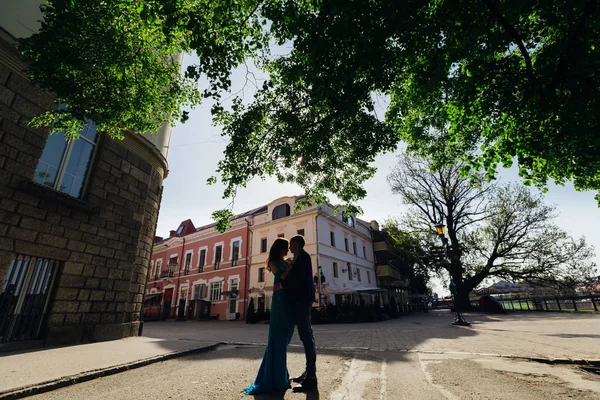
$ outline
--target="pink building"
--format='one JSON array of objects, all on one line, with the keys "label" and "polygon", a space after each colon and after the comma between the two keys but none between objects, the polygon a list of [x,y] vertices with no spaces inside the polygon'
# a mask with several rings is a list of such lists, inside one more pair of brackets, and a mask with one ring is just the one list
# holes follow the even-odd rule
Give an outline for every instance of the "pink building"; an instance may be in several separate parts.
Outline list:
[{"label": "pink building", "polygon": [[250,232],[248,228],[251,216],[266,211],[264,206],[236,216],[232,221],[233,226],[223,234],[219,233],[213,223],[196,229],[191,220],[183,221],[176,231],[171,231],[169,239],[156,238],[151,259],[150,272],[146,289],[144,318],[148,319],[185,318],[189,319],[212,318],[222,320],[244,319],[248,300],[247,291],[249,264]]}]

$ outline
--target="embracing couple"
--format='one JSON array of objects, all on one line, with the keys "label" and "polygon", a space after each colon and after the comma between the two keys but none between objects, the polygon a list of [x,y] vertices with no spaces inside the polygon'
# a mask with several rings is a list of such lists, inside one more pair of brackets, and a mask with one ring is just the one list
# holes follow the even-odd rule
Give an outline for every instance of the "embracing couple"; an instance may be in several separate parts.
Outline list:
[{"label": "embracing couple", "polygon": [[[244,391],[247,395],[278,391],[284,391],[290,388],[292,382],[301,384],[293,389],[297,392],[307,392],[317,389],[316,366],[316,349],[311,324],[311,317],[312,305],[315,300],[311,256],[304,250],[305,242],[302,236],[298,235],[291,238],[289,242],[285,239],[279,237],[271,247],[266,269],[274,274],[274,284],[273,295],[270,313],[270,323],[267,347],[255,382]],[[295,378],[290,378],[287,368],[287,348],[292,338],[295,326],[297,326],[299,335],[304,347],[306,359],[306,369],[301,375]],[[289,250],[294,254],[292,259],[286,259]]]}]

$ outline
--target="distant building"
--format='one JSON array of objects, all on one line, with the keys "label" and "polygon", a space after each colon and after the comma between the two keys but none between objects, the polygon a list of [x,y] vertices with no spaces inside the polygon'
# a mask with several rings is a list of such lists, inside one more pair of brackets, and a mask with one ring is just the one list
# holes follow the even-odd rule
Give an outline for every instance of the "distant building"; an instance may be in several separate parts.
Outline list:
[{"label": "distant building", "polygon": [[150,266],[151,271],[146,289],[146,304],[156,304],[161,313],[160,319],[175,318],[181,315],[190,319],[211,318],[222,320],[244,319],[247,302],[248,253],[250,240],[248,227],[249,223],[248,218],[264,209],[259,208],[237,216],[232,220],[233,226],[223,234],[219,233],[213,223],[196,229],[191,220],[183,221],[176,231],[171,231],[169,239],[158,238],[154,245]]},{"label": "distant building", "polygon": [[370,231],[373,243],[375,257],[378,287],[382,290],[382,295],[381,304],[388,304],[393,296],[397,304],[404,304],[411,301],[410,281],[406,273],[408,271],[403,271],[400,266],[395,264],[396,255],[396,250],[391,239],[386,231],[381,229],[376,221],[371,221],[370,226]]},{"label": "distant building", "polygon": [[268,204],[265,210],[252,216],[250,226],[252,241],[249,294],[255,301],[255,306],[257,310],[270,308],[273,291],[273,276],[266,271],[266,263],[270,247],[276,238],[281,237],[288,239],[297,234],[302,235],[306,242],[305,250],[311,255],[312,260],[316,294],[317,298],[321,297],[321,304],[336,304],[345,301],[359,302],[361,295],[366,303],[371,301],[373,291],[377,288],[373,251],[368,224],[354,217],[344,217],[341,210],[335,214],[333,207],[329,205],[312,206],[296,211],[296,205],[302,196],[291,196],[277,199]]},{"label": "distant building", "polygon": [[528,284],[521,284],[513,283],[505,281],[500,281],[495,283],[488,287],[483,288],[475,291],[478,295],[495,294],[518,293],[528,292],[532,292],[536,289]]},{"label": "distant building", "polygon": [[42,18],[38,2],[10,0],[3,3],[0,21],[0,343],[42,339],[49,343],[76,343],[114,339],[139,335],[141,310],[164,179],[168,170],[166,156],[171,128],[165,125],[157,134],[145,136],[129,134],[121,141],[111,139],[98,130],[92,121],[80,134],[80,139],[67,142],[62,134],[49,136],[47,129],[33,129],[28,123],[34,115],[57,108],[53,95],[34,85],[28,80],[27,70],[15,46],[17,39],[36,31]]}]

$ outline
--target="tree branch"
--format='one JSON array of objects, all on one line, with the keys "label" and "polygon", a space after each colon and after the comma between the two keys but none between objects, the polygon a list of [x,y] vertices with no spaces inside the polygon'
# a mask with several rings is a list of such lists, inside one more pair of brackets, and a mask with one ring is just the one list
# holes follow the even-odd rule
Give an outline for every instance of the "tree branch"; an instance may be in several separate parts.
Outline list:
[{"label": "tree branch", "polygon": [[521,37],[514,27],[510,23],[500,12],[496,7],[494,3],[490,0],[481,0],[488,8],[493,16],[497,19],[501,26],[505,28],[507,32],[511,34],[525,60],[528,77],[530,82],[530,86],[533,94],[535,87],[535,80],[531,58],[525,46]]}]

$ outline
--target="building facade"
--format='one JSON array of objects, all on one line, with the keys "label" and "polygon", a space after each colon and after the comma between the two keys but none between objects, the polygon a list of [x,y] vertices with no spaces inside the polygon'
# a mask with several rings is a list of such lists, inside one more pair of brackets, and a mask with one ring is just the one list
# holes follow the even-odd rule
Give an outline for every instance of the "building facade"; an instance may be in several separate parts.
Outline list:
[{"label": "building facade", "polygon": [[251,259],[249,289],[249,296],[253,298],[256,310],[266,310],[270,308],[273,291],[273,276],[266,269],[269,248],[278,237],[289,238],[298,234],[303,235],[306,243],[305,250],[311,255],[315,280],[316,299],[320,299],[320,305],[339,303],[343,301],[359,302],[362,296],[364,302],[370,302],[377,286],[373,249],[368,224],[354,217],[344,218],[342,211],[336,212],[331,205],[310,206],[296,211],[296,204],[301,199],[300,195],[276,199],[267,205],[262,213],[253,215],[251,219]]},{"label": "building facade", "polygon": [[377,278],[378,285],[381,293],[381,304],[389,304],[393,297],[397,305],[405,305],[411,301],[411,296],[410,279],[408,278],[406,268],[403,269],[401,265],[396,265],[397,253],[392,241],[388,234],[385,230],[381,229],[376,221],[371,221],[370,227],[375,259]]},{"label": "building facade", "polygon": [[37,31],[41,17],[38,3],[13,0],[3,7],[0,23],[0,344],[42,339],[49,343],[76,343],[106,340],[138,335],[140,331],[140,315],[161,197],[163,180],[167,173],[166,151],[171,129],[166,125],[155,135],[148,137],[129,134],[121,141],[112,140],[90,124],[82,131],[80,139],[68,142],[59,134],[49,136],[47,130],[31,128],[28,123],[33,116],[58,107],[51,94],[31,84],[15,47],[16,40]]},{"label": "building facade", "polygon": [[176,318],[196,319],[211,318],[222,320],[244,319],[247,306],[248,258],[250,242],[249,217],[262,210],[258,209],[237,216],[232,221],[232,227],[222,234],[216,230],[214,224],[196,228],[190,220],[182,222],[176,231],[171,231],[170,237],[166,239],[158,238],[154,245],[150,266],[151,270],[146,291],[147,308],[154,304],[161,314],[159,319]]},{"label": "building facade", "polygon": [[377,280],[374,255],[369,224],[362,220],[353,216],[345,217],[342,210],[335,212],[333,207],[329,205],[321,205],[319,209],[317,224],[319,243],[318,250],[319,266],[325,278],[324,291],[327,303],[335,305],[347,301],[355,303],[362,301],[369,304],[373,301],[373,297],[377,290]]}]

